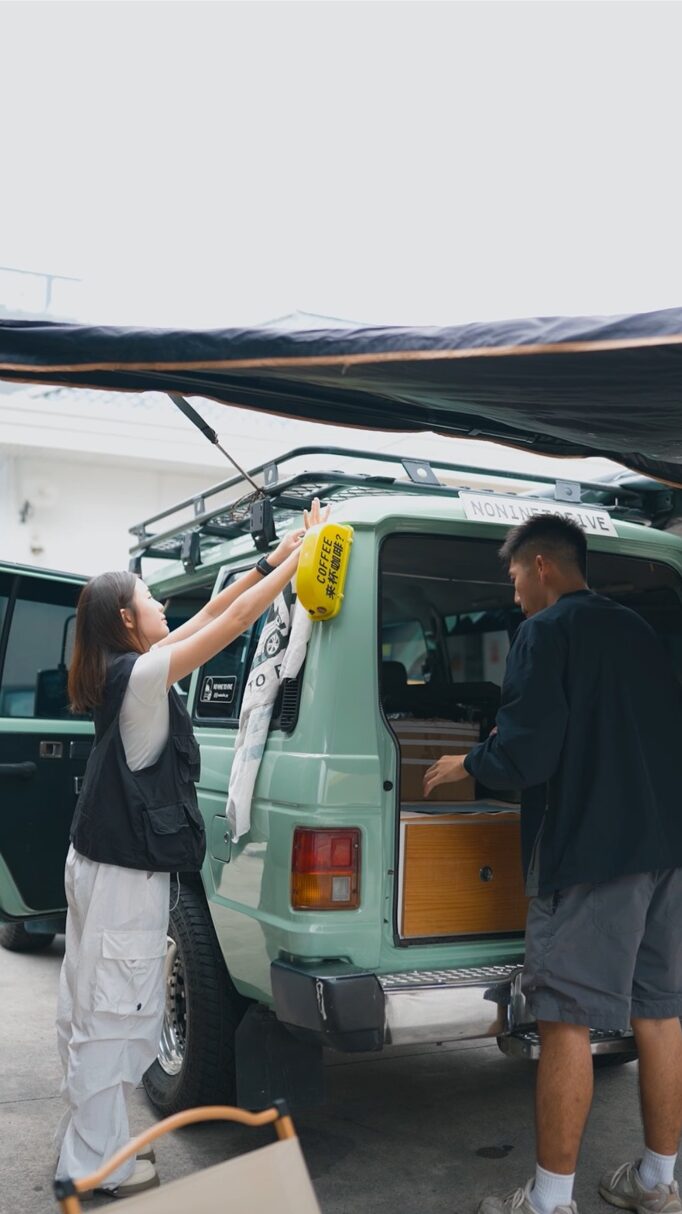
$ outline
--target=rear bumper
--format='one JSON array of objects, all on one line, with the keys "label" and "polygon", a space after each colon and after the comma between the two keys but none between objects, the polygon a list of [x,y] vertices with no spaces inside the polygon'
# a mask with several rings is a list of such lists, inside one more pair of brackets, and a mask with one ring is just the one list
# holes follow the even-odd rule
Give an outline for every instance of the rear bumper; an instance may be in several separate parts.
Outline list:
[{"label": "rear bumper", "polygon": [[[539,1056],[539,1039],[527,1009],[520,982],[521,969],[516,965],[421,971],[377,975],[340,962],[311,965],[280,960],[272,963],[271,974],[276,1016],[294,1035],[344,1052],[377,1051],[385,1046],[495,1038],[504,1053],[533,1059]],[[636,1054],[631,1033],[591,1032],[592,1053]]]},{"label": "rear bumper", "polygon": [[272,963],[271,972],[275,1009],[278,1019],[296,1034],[347,1052],[379,1050],[384,1046],[496,1037],[507,1029],[511,981],[518,967],[509,965],[455,970],[419,971],[379,975],[340,963],[329,963],[313,966],[279,960]]}]

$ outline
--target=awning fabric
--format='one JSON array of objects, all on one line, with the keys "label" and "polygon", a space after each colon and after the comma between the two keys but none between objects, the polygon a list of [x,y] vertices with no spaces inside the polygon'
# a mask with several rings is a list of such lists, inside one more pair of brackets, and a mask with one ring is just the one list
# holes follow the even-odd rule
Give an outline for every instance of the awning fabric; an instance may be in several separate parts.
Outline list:
[{"label": "awning fabric", "polygon": [[293,418],[370,429],[436,433],[499,441],[521,449],[556,456],[606,455],[637,471],[682,485],[682,312],[681,308],[607,318],[545,318],[484,323],[447,328],[341,327],[310,316],[301,330],[284,323],[252,329],[203,330],[146,330],[11,320],[0,321],[0,379],[130,391],[172,391]]}]

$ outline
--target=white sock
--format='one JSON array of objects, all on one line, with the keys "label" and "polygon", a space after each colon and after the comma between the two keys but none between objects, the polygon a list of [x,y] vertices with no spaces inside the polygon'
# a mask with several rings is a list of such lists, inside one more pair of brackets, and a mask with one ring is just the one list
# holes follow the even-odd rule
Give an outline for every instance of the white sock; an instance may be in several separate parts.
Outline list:
[{"label": "white sock", "polygon": [[532,1206],[537,1210],[538,1214],[552,1214],[557,1206],[569,1204],[572,1198],[575,1174],[556,1174],[543,1168],[538,1164],[536,1168],[535,1181],[529,1195]]},{"label": "white sock", "polygon": [[669,1186],[674,1178],[674,1170],[678,1154],[668,1156],[659,1154],[645,1147],[644,1155],[639,1165],[639,1175],[642,1183],[646,1189],[653,1190],[659,1182]]}]

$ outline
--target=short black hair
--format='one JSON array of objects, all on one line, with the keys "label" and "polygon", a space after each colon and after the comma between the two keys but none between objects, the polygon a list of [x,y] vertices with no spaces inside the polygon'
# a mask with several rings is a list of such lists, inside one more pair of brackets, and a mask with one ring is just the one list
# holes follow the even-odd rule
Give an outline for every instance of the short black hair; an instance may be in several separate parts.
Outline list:
[{"label": "short black hair", "polygon": [[576,565],[584,579],[587,575],[587,541],[583,529],[571,519],[554,514],[544,513],[536,515],[510,531],[499,551],[500,558],[508,566],[514,560],[532,558],[537,555],[546,555],[558,563]]}]

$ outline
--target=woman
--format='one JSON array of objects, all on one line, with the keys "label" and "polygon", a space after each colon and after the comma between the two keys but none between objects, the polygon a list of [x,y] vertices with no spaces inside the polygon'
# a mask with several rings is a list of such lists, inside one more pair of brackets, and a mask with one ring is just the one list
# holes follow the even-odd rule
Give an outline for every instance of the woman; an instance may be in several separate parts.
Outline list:
[{"label": "woman", "polygon": [[[170,635],[163,610],[142,580],[129,573],[106,573],[88,582],[78,603],[74,654],[69,675],[69,690],[73,711],[94,713],[95,737],[73,823],[65,876],[68,907],[65,956],[60,979],[58,1037],[69,1107],[62,1124],[63,1138],[56,1176],[76,1179],[90,1173],[129,1141],[126,1100],[156,1056],[163,1017],[170,872],[198,871],[205,852],[204,831],[194,784],[199,774],[199,754],[188,714],[172,685],[212,658],[255,622],[295,574],[304,530],[289,533],[273,552]],[[159,1184],[152,1153],[119,1168],[108,1181],[107,1190],[121,1198]],[[306,527],[320,521],[319,501],[304,518]]]}]

